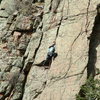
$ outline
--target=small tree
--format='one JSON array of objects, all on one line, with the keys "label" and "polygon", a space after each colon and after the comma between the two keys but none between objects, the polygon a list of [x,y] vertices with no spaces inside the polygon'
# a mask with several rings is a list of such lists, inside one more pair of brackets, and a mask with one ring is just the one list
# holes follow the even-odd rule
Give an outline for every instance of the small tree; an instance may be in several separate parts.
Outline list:
[{"label": "small tree", "polygon": [[94,79],[90,77],[87,81],[85,85],[83,85],[81,89],[79,94],[77,95],[76,100],[100,100],[100,80],[95,79],[97,80],[92,80]]}]

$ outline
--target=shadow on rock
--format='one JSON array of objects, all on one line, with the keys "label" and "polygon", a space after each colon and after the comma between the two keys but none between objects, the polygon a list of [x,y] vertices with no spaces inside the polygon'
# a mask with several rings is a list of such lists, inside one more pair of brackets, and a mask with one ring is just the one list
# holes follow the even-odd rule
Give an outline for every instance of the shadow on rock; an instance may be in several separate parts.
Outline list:
[{"label": "shadow on rock", "polygon": [[53,60],[55,60],[55,58],[59,55],[56,53],[55,52],[53,56],[49,56],[46,60],[44,60],[41,62],[37,64],[33,64],[40,67],[44,67],[45,69],[49,69],[51,65]]}]

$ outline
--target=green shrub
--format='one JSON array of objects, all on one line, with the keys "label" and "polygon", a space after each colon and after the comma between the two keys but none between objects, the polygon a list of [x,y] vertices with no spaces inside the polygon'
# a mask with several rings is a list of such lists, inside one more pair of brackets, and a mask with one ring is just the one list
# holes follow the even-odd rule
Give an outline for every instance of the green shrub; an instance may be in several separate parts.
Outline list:
[{"label": "green shrub", "polygon": [[92,80],[94,79],[90,77],[87,81],[86,84],[82,86],[79,94],[77,95],[76,100],[100,100],[100,80],[95,79],[97,80]]}]

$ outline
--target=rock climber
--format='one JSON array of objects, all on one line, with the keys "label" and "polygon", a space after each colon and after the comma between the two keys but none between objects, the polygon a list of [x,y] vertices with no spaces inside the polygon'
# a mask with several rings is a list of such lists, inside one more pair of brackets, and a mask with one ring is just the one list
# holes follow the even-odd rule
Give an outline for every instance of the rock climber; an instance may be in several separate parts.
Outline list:
[{"label": "rock climber", "polygon": [[46,60],[44,60],[40,63],[39,64],[35,64],[35,65],[40,66],[46,66],[50,67],[50,66],[52,62],[52,60],[53,60],[57,57],[57,53],[55,53],[55,48],[56,42],[54,40],[53,43],[50,47],[49,45],[48,52],[46,58]]},{"label": "rock climber", "polygon": [[47,55],[46,60],[49,60],[53,58],[55,54],[55,48],[56,42],[54,40],[53,43],[51,46],[49,46]]},{"label": "rock climber", "polygon": [[47,56],[45,61],[44,59],[43,66],[48,66],[49,68],[52,62],[53,59],[54,61],[54,59],[57,54],[56,52],[55,54],[55,48],[56,42],[54,40],[53,43],[50,47],[49,45]]}]

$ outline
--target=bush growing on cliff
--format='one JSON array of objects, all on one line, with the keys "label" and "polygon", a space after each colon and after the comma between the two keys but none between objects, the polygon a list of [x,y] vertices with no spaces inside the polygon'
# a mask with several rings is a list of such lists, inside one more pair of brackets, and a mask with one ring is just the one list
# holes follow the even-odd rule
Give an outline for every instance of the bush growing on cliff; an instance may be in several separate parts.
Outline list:
[{"label": "bush growing on cliff", "polygon": [[86,83],[86,84],[82,86],[79,94],[77,95],[76,100],[100,100],[100,80],[96,80],[98,79],[94,80],[91,78],[89,78]]}]

